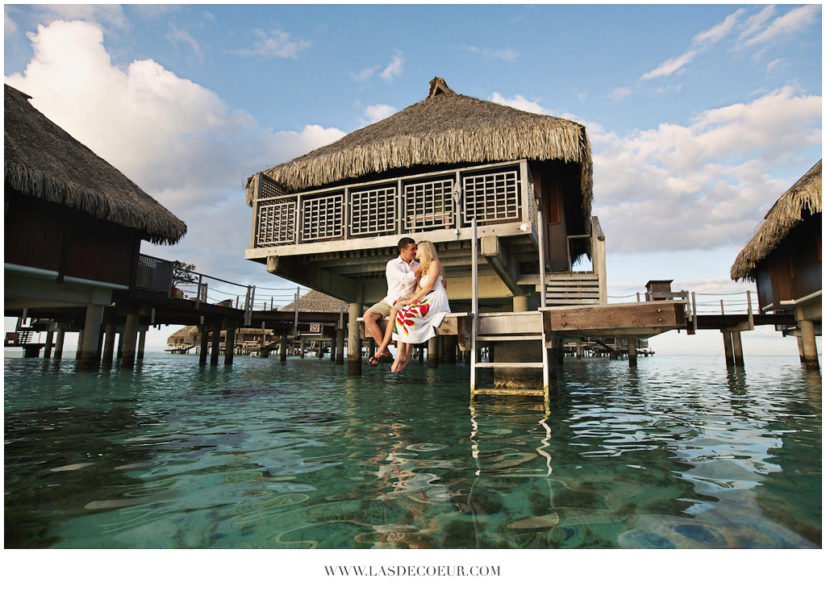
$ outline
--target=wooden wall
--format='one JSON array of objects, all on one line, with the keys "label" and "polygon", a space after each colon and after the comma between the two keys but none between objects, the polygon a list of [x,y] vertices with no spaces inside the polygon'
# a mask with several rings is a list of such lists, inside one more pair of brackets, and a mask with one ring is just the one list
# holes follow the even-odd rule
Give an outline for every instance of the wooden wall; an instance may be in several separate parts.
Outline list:
[{"label": "wooden wall", "polygon": [[141,236],[139,232],[99,220],[75,210],[38,199],[21,195],[6,187],[4,227],[5,262],[25,266],[55,271],[62,275],[131,286],[139,252]]},{"label": "wooden wall", "polygon": [[819,213],[808,217],[794,228],[782,243],[758,266],[757,275],[758,296],[761,309],[766,305],[773,304],[774,308],[780,308],[779,301],[795,300],[811,294],[822,288],[822,257],[821,253],[822,215]]}]

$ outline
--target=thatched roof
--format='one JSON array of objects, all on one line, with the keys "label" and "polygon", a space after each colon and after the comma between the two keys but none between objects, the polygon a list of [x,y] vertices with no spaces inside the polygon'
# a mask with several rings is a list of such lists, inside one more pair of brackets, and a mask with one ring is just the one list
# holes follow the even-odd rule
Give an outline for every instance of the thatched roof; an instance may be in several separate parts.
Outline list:
[{"label": "thatched roof", "polygon": [[[346,314],[348,307],[346,303],[342,301],[315,290],[312,290],[304,295],[299,297],[299,311],[308,312],[339,312],[341,306]],[[281,311],[295,311],[295,303],[294,301],[279,309]]]},{"label": "thatched roof", "polygon": [[822,160],[820,160],[802,177],[780,197],[766,215],[763,222],[754,236],[738,255],[731,269],[731,278],[735,280],[745,279],[754,280],[757,266],[781,243],[789,233],[807,214],[822,213]]},{"label": "thatched roof", "polygon": [[[291,193],[397,169],[421,166],[486,163],[522,159],[545,161],[554,160],[578,163],[581,171],[580,180],[585,216],[589,215],[592,196],[592,163],[589,143],[584,126],[565,119],[526,112],[502,105],[455,93],[439,78],[434,78],[427,98],[383,120],[360,129],[333,143],[290,161],[261,172]],[[253,202],[251,178],[247,183],[247,203]]]},{"label": "thatched roof", "polygon": [[13,190],[81,211],[99,219],[144,232],[148,240],[154,243],[176,243],[187,231],[186,225],[119,171],[46,117],[29,103],[29,96],[4,84],[4,151],[5,184]]}]

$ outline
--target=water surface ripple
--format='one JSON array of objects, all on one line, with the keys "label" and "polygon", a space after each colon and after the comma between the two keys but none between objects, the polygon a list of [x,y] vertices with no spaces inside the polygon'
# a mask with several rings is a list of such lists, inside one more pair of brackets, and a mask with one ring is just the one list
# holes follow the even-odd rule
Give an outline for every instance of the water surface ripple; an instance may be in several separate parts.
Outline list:
[{"label": "water surface ripple", "polygon": [[534,399],[483,398],[469,405],[467,368],[461,364],[433,369],[414,363],[401,375],[366,366],[362,377],[347,377],[345,369],[326,360],[236,359],[233,367],[199,368],[197,357],[151,354],[133,371],[76,372],[73,363],[5,358],[5,545],[14,548],[808,548],[821,546],[821,376],[802,369],[793,358],[751,357],[741,370],[726,370],[721,358],[656,356],[641,359],[635,372],[623,361],[566,359],[558,396],[547,407]]}]

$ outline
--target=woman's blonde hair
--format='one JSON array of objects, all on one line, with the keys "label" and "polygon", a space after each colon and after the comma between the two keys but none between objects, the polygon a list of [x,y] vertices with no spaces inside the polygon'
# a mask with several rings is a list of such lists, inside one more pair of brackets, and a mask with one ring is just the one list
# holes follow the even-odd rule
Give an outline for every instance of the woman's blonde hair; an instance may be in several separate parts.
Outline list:
[{"label": "woman's blonde hair", "polygon": [[418,243],[417,250],[417,258],[419,262],[420,278],[428,273],[432,261],[438,260],[438,254],[434,245],[428,241],[423,241]]}]

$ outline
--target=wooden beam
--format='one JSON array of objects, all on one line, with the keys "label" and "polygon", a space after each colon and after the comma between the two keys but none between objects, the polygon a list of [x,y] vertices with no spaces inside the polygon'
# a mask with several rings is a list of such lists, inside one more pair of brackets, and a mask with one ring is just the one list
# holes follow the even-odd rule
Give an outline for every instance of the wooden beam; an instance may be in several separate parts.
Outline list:
[{"label": "wooden beam", "polygon": [[523,291],[518,286],[517,281],[519,274],[517,261],[513,258],[500,242],[498,236],[483,236],[481,239],[481,248],[480,253],[494,270],[508,289],[515,295],[523,295]]},{"label": "wooden beam", "polygon": [[352,279],[331,273],[318,267],[307,267],[293,260],[278,256],[267,256],[267,272],[311,288],[344,301],[355,302],[361,295],[359,284]]},{"label": "wooden beam", "polygon": [[635,334],[641,336],[650,336],[673,329],[685,328],[684,303],[661,301],[659,302],[649,302],[579,307],[550,308],[542,311],[549,319],[551,328],[555,333],[580,335],[586,333],[603,336]]}]

